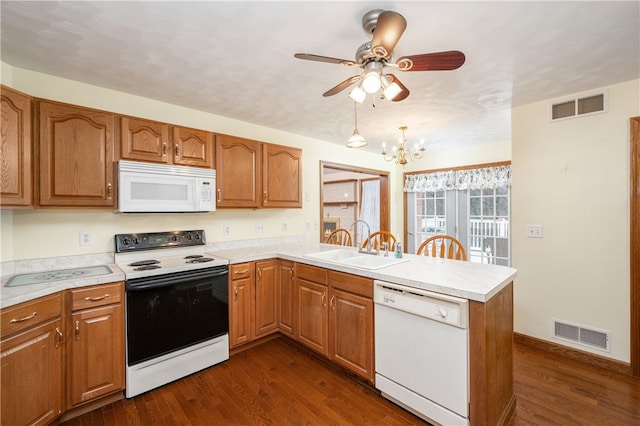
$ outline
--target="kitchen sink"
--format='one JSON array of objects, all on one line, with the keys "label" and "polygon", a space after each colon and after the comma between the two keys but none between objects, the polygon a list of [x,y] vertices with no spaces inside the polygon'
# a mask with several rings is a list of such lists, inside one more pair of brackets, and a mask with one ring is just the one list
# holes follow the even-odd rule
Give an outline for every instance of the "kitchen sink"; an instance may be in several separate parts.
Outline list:
[{"label": "kitchen sink", "polygon": [[347,249],[336,249],[332,250],[322,251],[303,255],[307,257],[331,262],[370,270],[383,268],[389,266],[408,261],[410,259],[402,258],[387,257],[368,254],[362,254],[355,250]]},{"label": "kitchen sink", "polygon": [[362,255],[344,259],[339,262],[340,263],[346,265],[357,267],[365,269],[378,269],[405,262],[409,260],[408,258],[399,258],[389,257],[370,255]]},{"label": "kitchen sink", "polygon": [[339,261],[345,259],[361,255],[354,249],[335,249],[333,250],[329,250],[311,253],[303,256],[321,260],[332,261]]}]

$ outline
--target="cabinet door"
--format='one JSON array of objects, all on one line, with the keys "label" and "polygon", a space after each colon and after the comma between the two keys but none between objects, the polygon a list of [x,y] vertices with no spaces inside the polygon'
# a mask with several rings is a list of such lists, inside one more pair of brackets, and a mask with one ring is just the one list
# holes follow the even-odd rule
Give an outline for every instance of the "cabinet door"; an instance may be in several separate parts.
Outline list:
[{"label": "cabinet door", "polygon": [[355,373],[372,383],[374,379],[373,356],[373,303],[372,299],[331,288],[330,313],[331,359],[338,364]]},{"label": "cabinet door", "polygon": [[49,423],[62,412],[63,383],[62,379],[63,369],[61,320],[57,319],[40,325],[4,340],[0,344],[1,407],[0,414],[0,425],[44,425]]},{"label": "cabinet door", "polygon": [[262,185],[261,180],[261,142],[224,135],[216,135],[216,154],[217,192],[217,207],[259,207],[261,202],[260,198]]},{"label": "cabinet door", "polygon": [[263,144],[263,199],[262,206],[264,207],[302,208],[301,161],[302,150],[284,146],[268,144]]},{"label": "cabinet door", "polygon": [[277,284],[276,286],[278,268],[277,270],[278,260],[268,260],[256,263],[255,300],[255,336],[258,337],[271,333],[276,332],[278,328],[278,311]]},{"label": "cabinet door", "polygon": [[71,358],[68,366],[70,378],[70,404],[74,405],[120,390],[124,388],[124,328],[123,311],[121,303],[93,309],[84,310],[73,313],[72,318],[72,331]]},{"label": "cabinet door", "polygon": [[252,302],[253,298],[253,272],[249,277],[232,280],[229,287],[230,293],[229,313],[230,317],[230,324],[229,335],[230,347],[234,347],[250,341],[253,337],[253,306]]},{"label": "cabinet door", "polygon": [[277,290],[279,302],[279,311],[278,316],[279,330],[290,337],[294,337],[294,326],[295,304],[296,299],[294,291],[295,290],[294,271],[293,263],[289,261],[279,260],[279,269],[277,279],[278,288]]},{"label": "cabinet door", "polygon": [[207,168],[213,168],[214,164],[214,134],[208,131],[193,129],[182,127],[173,127],[173,163],[179,165],[204,167]]},{"label": "cabinet door", "polygon": [[328,342],[328,287],[326,286],[301,279],[297,279],[298,305],[297,340],[320,353],[329,357]]},{"label": "cabinet door", "polygon": [[123,159],[162,163],[168,163],[170,158],[168,151],[170,147],[169,124],[130,117],[123,116],[121,119],[121,158]]},{"label": "cabinet door", "polygon": [[50,102],[40,101],[39,105],[40,179],[40,206],[91,206],[114,207],[115,203],[113,178],[115,157],[114,141],[115,115],[111,113]]},{"label": "cabinet door", "polygon": [[3,171],[0,180],[0,204],[4,206],[33,206],[32,175],[32,138],[31,115],[31,97],[0,85],[1,111],[0,169]]}]

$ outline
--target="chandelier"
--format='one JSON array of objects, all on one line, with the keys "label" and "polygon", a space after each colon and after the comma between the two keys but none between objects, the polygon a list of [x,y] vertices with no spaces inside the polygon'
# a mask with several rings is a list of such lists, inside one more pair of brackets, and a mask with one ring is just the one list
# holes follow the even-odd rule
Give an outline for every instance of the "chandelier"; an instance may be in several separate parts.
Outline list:
[{"label": "chandelier", "polygon": [[402,131],[402,136],[400,139],[400,147],[392,146],[392,157],[387,157],[386,144],[384,141],[383,144],[382,155],[386,161],[395,161],[395,163],[403,166],[407,164],[409,160],[413,161],[423,158],[425,149],[423,140],[419,144],[415,144],[413,150],[410,148],[406,148],[406,141],[405,132],[408,126],[402,126],[398,128]]}]

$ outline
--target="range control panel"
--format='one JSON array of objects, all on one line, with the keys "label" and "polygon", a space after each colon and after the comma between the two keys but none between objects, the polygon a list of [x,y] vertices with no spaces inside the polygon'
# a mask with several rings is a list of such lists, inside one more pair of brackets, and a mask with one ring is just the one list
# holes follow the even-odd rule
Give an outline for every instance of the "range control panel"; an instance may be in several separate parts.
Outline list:
[{"label": "range control panel", "polygon": [[184,247],[206,245],[204,230],[193,230],[191,231],[177,231],[149,233],[119,234],[115,234],[115,243],[116,253],[131,252],[136,251],[169,248]]}]

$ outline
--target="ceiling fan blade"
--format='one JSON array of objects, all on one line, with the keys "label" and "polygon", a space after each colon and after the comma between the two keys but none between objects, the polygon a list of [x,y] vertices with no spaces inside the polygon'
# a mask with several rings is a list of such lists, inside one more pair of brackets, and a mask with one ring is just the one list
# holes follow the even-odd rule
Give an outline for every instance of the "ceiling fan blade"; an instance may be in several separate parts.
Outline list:
[{"label": "ceiling fan blade", "polygon": [[401,101],[405,99],[409,96],[410,92],[408,89],[395,75],[391,74],[385,74],[385,76],[389,79],[390,83],[396,83],[402,90],[397,96],[392,99],[393,102],[396,102]]},{"label": "ceiling fan blade", "polygon": [[380,12],[373,34],[371,45],[371,50],[376,56],[380,57],[389,58],[392,52],[404,31],[406,27],[407,23],[404,17],[397,13],[390,11],[386,11],[381,13]]},{"label": "ceiling fan blade", "polygon": [[397,68],[401,71],[424,71],[447,70],[453,70],[458,68],[464,64],[465,60],[465,55],[459,51],[446,51],[442,52],[425,54],[405,56],[398,58],[396,62]]},{"label": "ceiling fan blade", "polygon": [[349,78],[340,83],[324,93],[323,96],[326,97],[334,95],[342,91],[351,85],[359,81],[361,77],[362,76],[358,75]]},{"label": "ceiling fan blade", "polygon": [[293,56],[299,59],[316,61],[320,62],[333,63],[348,66],[352,66],[357,65],[356,62],[348,60],[341,59],[311,54],[301,53],[297,53]]}]

